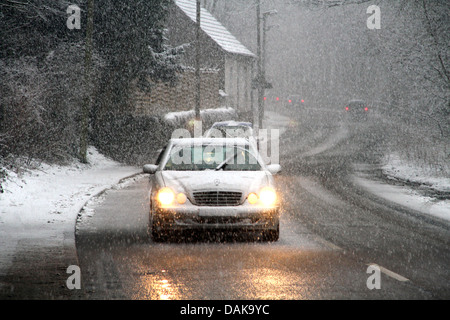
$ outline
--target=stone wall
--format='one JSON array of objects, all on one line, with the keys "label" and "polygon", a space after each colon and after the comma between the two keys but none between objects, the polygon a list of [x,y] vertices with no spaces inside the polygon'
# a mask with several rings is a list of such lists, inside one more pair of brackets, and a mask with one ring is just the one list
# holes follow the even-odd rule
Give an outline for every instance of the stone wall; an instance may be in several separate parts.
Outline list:
[{"label": "stone wall", "polygon": [[[195,70],[191,68],[186,68],[179,76],[178,80],[175,84],[165,83],[156,83],[149,93],[145,93],[136,88],[133,100],[136,115],[162,115],[170,112],[191,110],[195,109],[196,99],[196,83]],[[206,109],[222,107],[223,103],[219,95],[220,83],[219,71],[212,69],[201,70],[201,109]]]}]

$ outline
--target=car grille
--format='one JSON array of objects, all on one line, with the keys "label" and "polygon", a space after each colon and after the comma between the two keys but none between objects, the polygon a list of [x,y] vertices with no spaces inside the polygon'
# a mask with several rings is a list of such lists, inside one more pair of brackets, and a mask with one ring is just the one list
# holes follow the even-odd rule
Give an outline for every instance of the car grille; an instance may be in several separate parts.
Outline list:
[{"label": "car grille", "polygon": [[205,191],[203,192],[194,192],[193,194],[195,203],[200,206],[235,206],[239,205],[241,201],[242,193],[240,192],[218,191]]}]

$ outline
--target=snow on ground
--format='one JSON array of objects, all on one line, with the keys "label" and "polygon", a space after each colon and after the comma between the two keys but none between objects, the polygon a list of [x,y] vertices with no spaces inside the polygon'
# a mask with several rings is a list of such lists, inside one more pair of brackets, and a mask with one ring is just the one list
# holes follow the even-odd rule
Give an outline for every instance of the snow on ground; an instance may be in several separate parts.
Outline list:
[{"label": "snow on ground", "polygon": [[76,162],[70,165],[64,166],[42,164],[38,169],[28,171],[20,176],[9,171],[6,181],[2,184],[4,191],[0,196],[0,275],[5,274],[12,261],[16,252],[23,243],[41,243],[48,247],[59,246],[75,250],[75,223],[79,212],[87,201],[93,196],[106,189],[113,187],[122,179],[141,172],[141,168],[125,166],[103,156],[93,147],[88,147],[88,165]]},{"label": "snow on ground", "polygon": [[432,197],[424,196],[412,189],[406,187],[390,185],[388,184],[359,177],[354,177],[357,184],[358,184],[368,191],[380,197],[422,213],[430,215],[450,221],[450,200],[438,200]]},{"label": "snow on ground", "polygon": [[431,170],[415,165],[400,158],[401,157],[395,153],[385,157],[385,165],[382,166],[383,173],[389,178],[421,184],[435,190],[440,191],[450,192],[450,173],[447,172],[446,176],[438,176]]},{"label": "snow on ground", "polygon": [[[377,196],[409,208],[427,215],[430,215],[445,220],[450,221],[450,200],[438,198],[426,195],[423,191],[428,191],[432,190],[448,194],[450,191],[450,176],[438,176],[431,171],[420,167],[404,160],[394,153],[386,157],[385,163],[381,168],[384,176],[392,181],[403,182],[403,185],[390,184],[372,179],[367,175],[360,172],[354,176],[354,181],[361,187]],[[410,186],[412,182],[416,187]]]}]

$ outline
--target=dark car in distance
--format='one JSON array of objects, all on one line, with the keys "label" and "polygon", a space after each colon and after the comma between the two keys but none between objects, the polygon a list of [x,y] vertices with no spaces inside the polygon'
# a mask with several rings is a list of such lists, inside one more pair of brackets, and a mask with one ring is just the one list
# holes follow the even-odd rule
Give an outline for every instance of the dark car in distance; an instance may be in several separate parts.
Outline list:
[{"label": "dark car in distance", "polygon": [[350,100],[345,106],[344,111],[345,109],[345,113],[349,120],[361,121],[362,120],[367,120],[369,112],[369,106],[364,100],[360,100],[354,99],[355,100]]}]

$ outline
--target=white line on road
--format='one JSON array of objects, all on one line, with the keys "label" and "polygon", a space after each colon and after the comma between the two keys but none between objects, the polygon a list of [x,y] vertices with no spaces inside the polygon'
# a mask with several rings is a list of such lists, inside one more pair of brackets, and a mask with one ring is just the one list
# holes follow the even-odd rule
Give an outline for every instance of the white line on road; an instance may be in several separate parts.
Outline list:
[{"label": "white line on road", "polygon": [[325,246],[329,249],[333,251],[341,251],[342,249],[342,248],[336,245],[331,242],[319,237],[316,237],[314,240],[320,243]]},{"label": "white line on road", "polygon": [[370,263],[372,264],[366,264],[369,265],[374,265],[378,267],[382,273],[383,273],[388,276],[401,282],[405,282],[410,281],[410,280],[396,273],[385,268],[374,263]]}]

